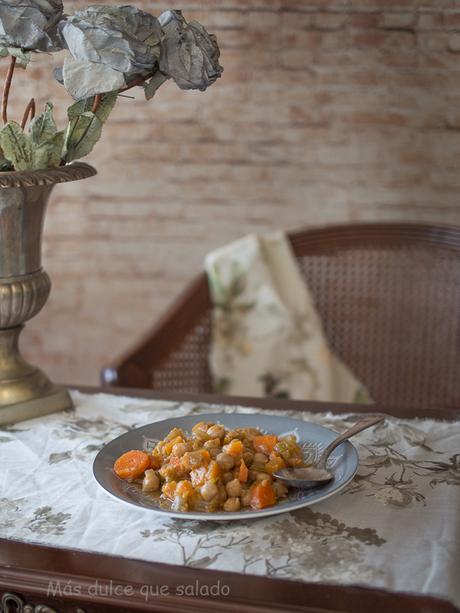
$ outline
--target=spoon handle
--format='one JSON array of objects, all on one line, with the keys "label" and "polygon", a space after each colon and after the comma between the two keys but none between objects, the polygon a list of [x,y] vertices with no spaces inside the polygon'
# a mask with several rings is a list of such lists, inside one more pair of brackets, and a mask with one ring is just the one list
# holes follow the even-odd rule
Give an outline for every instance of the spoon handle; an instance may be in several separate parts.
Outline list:
[{"label": "spoon handle", "polygon": [[327,460],[332,451],[343,442],[358,433],[384,420],[386,418],[380,414],[376,416],[369,416],[359,421],[336,438],[328,445],[321,455],[315,467],[325,469]]}]

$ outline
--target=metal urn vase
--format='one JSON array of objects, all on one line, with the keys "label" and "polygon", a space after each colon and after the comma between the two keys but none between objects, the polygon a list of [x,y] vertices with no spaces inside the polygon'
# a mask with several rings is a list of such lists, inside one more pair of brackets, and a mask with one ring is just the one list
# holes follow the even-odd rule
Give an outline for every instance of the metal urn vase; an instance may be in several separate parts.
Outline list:
[{"label": "metal urn vase", "polygon": [[83,163],[74,163],[60,168],[35,171],[0,172],[0,425],[13,423],[71,407],[72,402],[68,391],[53,384],[41,370],[25,361],[19,352],[18,339],[25,322],[37,314],[43,307],[50,293],[51,281],[41,265],[41,247],[44,218],[48,199],[55,184],[87,178],[96,174],[95,168]]}]

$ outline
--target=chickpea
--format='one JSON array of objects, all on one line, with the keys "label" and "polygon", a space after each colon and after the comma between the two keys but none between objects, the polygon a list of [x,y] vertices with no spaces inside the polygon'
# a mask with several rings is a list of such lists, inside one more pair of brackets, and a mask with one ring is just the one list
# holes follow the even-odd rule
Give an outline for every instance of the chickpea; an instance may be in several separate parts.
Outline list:
[{"label": "chickpea", "polygon": [[218,495],[219,491],[217,486],[214,482],[208,481],[201,487],[200,492],[202,497],[205,501],[209,501],[213,499],[214,497]]},{"label": "chickpea", "polygon": [[240,499],[236,497],[232,497],[227,499],[223,506],[224,511],[229,512],[235,512],[239,511],[240,507]]},{"label": "chickpea", "polygon": [[288,465],[295,468],[302,464],[302,458],[297,455],[294,455],[287,459],[287,461]]},{"label": "chickpea", "polygon": [[230,430],[225,434],[224,439],[224,443],[226,444],[230,443],[233,439],[238,438],[239,438],[240,434],[240,430],[238,429],[233,429],[235,430]]},{"label": "chickpea", "polygon": [[212,459],[216,459],[220,452],[220,447],[218,448],[212,448],[208,449],[210,455]]},{"label": "chickpea", "polygon": [[175,481],[179,476],[180,471],[178,471],[176,467],[172,466],[169,464],[164,464],[158,471],[162,479],[168,482],[171,481]]},{"label": "chickpea", "polygon": [[275,480],[273,483],[273,488],[275,492],[276,497],[278,498],[282,498],[286,497],[288,493],[288,489],[285,484],[279,481]]},{"label": "chickpea", "polygon": [[171,453],[172,455],[177,457],[181,457],[188,451],[188,447],[186,443],[177,443],[173,445]]},{"label": "chickpea", "polygon": [[253,462],[255,463],[264,464],[268,462],[268,458],[265,454],[261,453],[255,453],[253,458]]},{"label": "chickpea", "polygon": [[160,441],[155,447],[153,451],[156,455],[161,456],[161,458],[163,458],[168,455],[164,452],[164,448],[166,444],[164,441]]},{"label": "chickpea", "polygon": [[224,437],[225,431],[224,427],[222,425],[214,424],[208,428],[207,433],[209,437],[214,438],[220,439]]},{"label": "chickpea", "polygon": [[182,464],[185,469],[188,470],[204,465],[206,462],[206,458],[205,454],[208,454],[203,450],[195,450],[197,451],[187,452],[183,457]]},{"label": "chickpea", "polygon": [[225,472],[222,476],[222,480],[224,484],[226,484],[233,480],[234,480],[234,473],[231,471],[227,471],[229,472]]},{"label": "chickpea", "polygon": [[242,490],[240,481],[237,479],[233,479],[227,483],[226,484],[226,489],[228,496],[232,498],[240,496]]},{"label": "chickpea", "polygon": [[220,438],[214,438],[209,440],[204,443],[203,447],[209,451],[214,448],[219,448],[220,450],[221,443],[219,439]]},{"label": "chickpea", "polygon": [[267,481],[272,482],[272,477],[270,474],[262,472],[256,472],[255,475],[255,480],[259,482],[262,481],[269,480]]},{"label": "chickpea", "polygon": [[146,470],[142,485],[142,491],[149,492],[158,490],[160,486],[160,481],[158,476],[153,469]]},{"label": "chickpea", "polygon": [[169,433],[164,439],[165,442],[171,441],[175,438],[180,437],[184,438],[184,433],[181,429],[177,428],[173,428]]},{"label": "chickpea", "polygon": [[219,485],[218,483],[218,490],[219,502],[222,504],[226,501],[227,497],[225,486],[220,483]]},{"label": "chickpea", "polygon": [[232,469],[234,465],[234,458],[230,455],[226,453],[219,453],[219,455],[217,455],[216,460],[220,467],[223,471],[227,471]]},{"label": "chickpea", "polygon": [[253,462],[254,454],[250,451],[245,451],[242,456],[242,458],[247,466],[251,466],[251,465]]},{"label": "chickpea", "polygon": [[251,493],[250,489],[245,489],[241,495],[241,504],[244,506],[250,506],[251,494]]},{"label": "chickpea", "polygon": [[174,511],[179,511],[184,512],[189,510],[189,506],[188,502],[186,498],[180,495],[176,495],[173,500],[171,504],[171,509]]},{"label": "chickpea", "polygon": [[192,429],[192,431],[194,438],[201,442],[207,441],[211,437],[207,434],[208,426],[209,425],[204,422],[199,422],[199,423],[195,425]]}]

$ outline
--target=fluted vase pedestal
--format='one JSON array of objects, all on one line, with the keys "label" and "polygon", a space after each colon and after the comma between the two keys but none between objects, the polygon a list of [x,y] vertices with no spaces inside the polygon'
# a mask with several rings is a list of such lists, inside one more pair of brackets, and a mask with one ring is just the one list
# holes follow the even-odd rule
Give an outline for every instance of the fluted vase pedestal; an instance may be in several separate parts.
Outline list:
[{"label": "fluted vase pedestal", "polygon": [[67,166],[48,170],[0,173],[0,425],[13,423],[72,407],[72,401],[67,390],[53,384],[44,372],[24,360],[19,351],[19,337],[25,322],[37,314],[45,304],[51,289],[51,281],[41,265],[41,245],[44,219],[49,196],[55,184],[86,178],[96,174],[95,168],[83,163],[74,163]]}]

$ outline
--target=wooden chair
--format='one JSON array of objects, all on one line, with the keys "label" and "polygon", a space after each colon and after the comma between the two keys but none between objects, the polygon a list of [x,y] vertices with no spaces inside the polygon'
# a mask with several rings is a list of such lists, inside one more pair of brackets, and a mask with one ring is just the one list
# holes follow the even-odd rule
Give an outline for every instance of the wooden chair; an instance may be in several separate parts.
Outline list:
[{"label": "wooden chair", "polygon": [[[418,408],[460,408],[460,227],[401,223],[372,224],[347,225],[305,230],[289,234],[293,249],[321,316],[326,334],[333,349],[367,386],[373,398],[380,404]],[[134,348],[101,371],[103,385],[152,388],[158,391],[212,392],[212,386],[208,366],[211,306],[206,277],[203,272],[191,284],[147,335]]]}]

